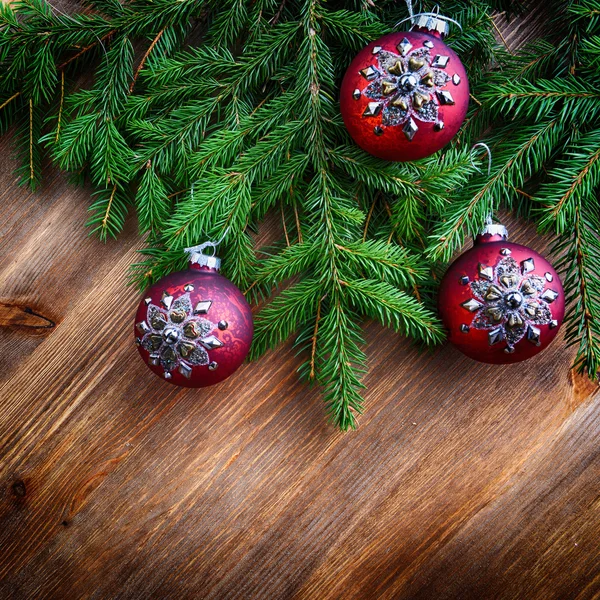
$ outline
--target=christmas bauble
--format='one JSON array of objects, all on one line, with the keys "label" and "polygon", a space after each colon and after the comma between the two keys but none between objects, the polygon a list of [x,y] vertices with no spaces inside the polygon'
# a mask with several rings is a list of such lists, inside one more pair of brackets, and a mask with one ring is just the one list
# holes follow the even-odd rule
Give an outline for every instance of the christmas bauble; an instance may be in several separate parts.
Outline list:
[{"label": "christmas bauble", "polygon": [[449,333],[449,340],[464,354],[478,361],[497,364],[518,362],[530,358],[548,346],[556,335],[564,317],[565,301],[563,289],[557,273],[547,260],[528,247],[507,242],[506,229],[499,225],[489,225],[481,235],[477,237],[473,248],[458,257],[449,268],[442,281],[439,296],[439,313]]},{"label": "christmas bauble", "polygon": [[340,95],[341,111],[345,125],[355,142],[364,150],[377,157],[392,161],[412,161],[431,155],[442,148],[455,136],[465,119],[469,100],[469,85],[466,72],[456,53],[442,41],[444,22],[428,19],[414,30],[386,35],[365,47],[351,63],[343,79]]},{"label": "christmas bauble", "polygon": [[135,325],[136,342],[143,360],[153,372],[170,383],[186,387],[204,387],[218,383],[233,373],[243,362],[249,350],[253,334],[253,321],[250,307],[240,290],[232,283],[218,273],[220,262],[218,258],[197,253],[192,255],[188,270],[168,275],[147,290],[136,314]]}]

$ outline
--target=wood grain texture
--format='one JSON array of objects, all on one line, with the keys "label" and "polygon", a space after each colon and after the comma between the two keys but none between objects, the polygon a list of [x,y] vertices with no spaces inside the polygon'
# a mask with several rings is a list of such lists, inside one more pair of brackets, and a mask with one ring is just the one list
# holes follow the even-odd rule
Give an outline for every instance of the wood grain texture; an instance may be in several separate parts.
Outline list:
[{"label": "wood grain texture", "polygon": [[[83,230],[90,191],[70,188],[55,174],[37,196],[16,186],[8,159],[0,172],[3,218],[0,222],[0,598],[257,599],[583,599],[600,598],[600,448],[600,402],[594,386],[568,371],[573,354],[561,338],[539,356],[523,364],[496,367],[473,363],[448,346],[423,354],[393,333],[367,324],[369,367],[366,409],[358,431],[342,434],[327,425],[319,392],[299,384],[295,371],[299,362],[288,345],[256,364],[246,365],[217,389],[181,390],[155,380],[140,361],[130,333],[138,295],[127,283],[127,270],[141,244],[132,219],[120,240],[104,245]],[[508,220],[512,240],[544,253],[548,243],[530,227]]]}]

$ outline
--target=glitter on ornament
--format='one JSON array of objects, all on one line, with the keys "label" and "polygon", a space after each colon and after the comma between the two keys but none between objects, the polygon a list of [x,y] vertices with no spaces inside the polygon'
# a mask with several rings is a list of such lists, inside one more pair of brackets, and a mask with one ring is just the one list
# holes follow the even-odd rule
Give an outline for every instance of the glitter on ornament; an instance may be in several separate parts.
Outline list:
[{"label": "glitter on ornament", "polygon": [[524,339],[536,345],[540,345],[540,329],[536,326],[541,325],[557,326],[549,306],[560,294],[554,290],[546,287],[546,279],[536,275],[528,275],[529,271],[527,265],[528,261],[535,263],[533,258],[523,261],[520,266],[511,256],[501,259],[494,268],[480,265],[479,278],[470,283],[470,289],[474,297],[462,303],[463,308],[470,313],[475,313],[470,324],[465,323],[461,331],[468,333],[471,328],[488,330],[489,345],[506,342],[505,352],[512,353],[516,344]]},{"label": "glitter on ornament", "polygon": [[364,95],[371,100],[363,113],[364,117],[376,116],[381,112],[383,126],[395,126],[413,122],[411,126],[403,130],[407,139],[411,141],[418,130],[418,126],[413,119],[423,122],[438,123],[438,105],[452,102],[451,94],[446,92],[449,101],[443,101],[442,90],[452,79],[448,73],[435,67],[446,63],[448,58],[436,55],[434,59],[428,48],[424,47],[409,52],[412,46],[406,36],[398,46],[399,54],[381,50],[377,53],[378,68],[370,67],[361,71],[362,75],[371,82],[363,91]]},{"label": "glitter on ornament", "polygon": [[[185,377],[189,379],[194,365],[207,365],[211,362],[207,351],[224,345],[221,341],[210,335],[218,326],[204,318],[198,316],[192,305],[189,292],[172,301],[172,297],[163,293],[162,307],[149,303],[146,319],[135,325],[143,337],[138,339],[138,343],[150,353],[149,360],[151,364],[159,365],[164,369],[166,378],[170,378],[171,372],[176,369]],[[165,298],[171,298],[170,301],[165,302]]]}]

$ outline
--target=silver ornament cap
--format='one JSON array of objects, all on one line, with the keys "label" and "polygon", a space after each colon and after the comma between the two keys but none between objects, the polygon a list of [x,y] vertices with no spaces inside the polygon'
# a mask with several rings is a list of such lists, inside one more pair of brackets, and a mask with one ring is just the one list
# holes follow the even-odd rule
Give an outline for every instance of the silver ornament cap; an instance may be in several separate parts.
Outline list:
[{"label": "silver ornament cap", "polygon": [[484,228],[479,235],[482,236],[499,236],[506,241],[508,238],[508,229],[503,225],[501,224],[487,223]]},{"label": "silver ornament cap", "polygon": [[439,16],[433,13],[414,14],[413,28],[425,29],[439,33],[444,38],[449,32],[449,25],[447,20],[443,16]]},{"label": "silver ornament cap", "polygon": [[219,257],[212,255],[207,255],[201,252],[191,252],[189,256],[189,260],[190,264],[196,264],[199,266],[204,267],[204,266],[218,271],[221,266],[221,260]]}]

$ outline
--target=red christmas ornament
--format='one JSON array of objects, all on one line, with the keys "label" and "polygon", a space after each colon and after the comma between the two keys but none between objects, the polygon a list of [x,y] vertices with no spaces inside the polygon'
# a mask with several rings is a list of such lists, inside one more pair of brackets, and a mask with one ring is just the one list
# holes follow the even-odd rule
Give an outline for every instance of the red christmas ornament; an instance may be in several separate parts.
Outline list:
[{"label": "red christmas ornament", "polygon": [[192,249],[188,270],[170,274],[149,288],[139,306],[135,321],[135,334],[139,352],[149,369],[170,383],[185,387],[203,387],[215,384],[227,378],[242,364],[249,350],[253,334],[253,321],[250,307],[239,289],[218,273],[220,259],[202,254],[202,248],[213,244],[205,244]]},{"label": "red christmas ornament", "polygon": [[549,345],[556,335],[564,317],[565,303],[563,288],[556,272],[548,261],[528,247],[507,242],[507,231],[502,225],[488,225],[476,239],[473,248],[458,257],[449,268],[442,280],[439,297],[439,312],[448,331],[450,342],[466,355],[481,362],[500,364],[519,362],[535,355]]},{"label": "red christmas ornament", "polygon": [[351,63],[343,79],[340,95],[340,104],[343,120],[354,141],[364,150],[377,157],[392,161],[412,161],[431,155],[442,148],[455,136],[465,119],[469,100],[469,85],[465,69],[455,52],[441,40],[449,27],[443,17],[425,14],[416,17],[413,31],[388,34],[366,46]]}]

